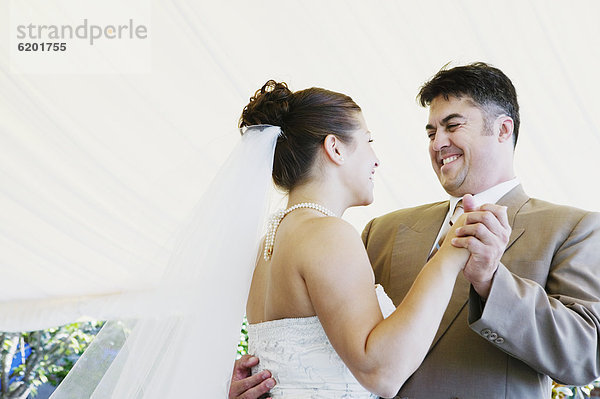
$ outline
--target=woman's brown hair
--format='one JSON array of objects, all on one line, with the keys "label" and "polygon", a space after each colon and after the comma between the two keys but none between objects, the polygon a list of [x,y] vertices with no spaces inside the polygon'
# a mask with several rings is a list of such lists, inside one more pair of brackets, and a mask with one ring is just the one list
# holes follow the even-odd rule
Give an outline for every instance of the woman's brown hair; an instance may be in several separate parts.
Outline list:
[{"label": "woman's brown hair", "polygon": [[360,127],[356,114],[362,110],[349,96],[320,88],[310,88],[294,92],[289,89],[286,83],[269,80],[254,95],[244,109],[240,118],[239,127],[265,124],[279,126],[283,133],[279,138],[275,150],[272,176],[275,183],[279,188],[289,191],[308,177],[319,147],[327,135],[333,134],[343,142],[352,143],[351,132]]}]

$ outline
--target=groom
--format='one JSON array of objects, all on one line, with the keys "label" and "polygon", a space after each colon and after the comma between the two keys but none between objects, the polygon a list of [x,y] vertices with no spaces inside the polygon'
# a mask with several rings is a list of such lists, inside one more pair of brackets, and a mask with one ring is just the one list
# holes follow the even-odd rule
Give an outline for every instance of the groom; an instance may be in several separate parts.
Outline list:
[{"label": "groom", "polygon": [[[584,385],[600,375],[600,214],[552,204],[527,197],[514,173],[513,155],[519,132],[519,109],[514,86],[502,71],[481,62],[440,71],[422,87],[418,97],[421,104],[429,107],[429,119],[426,128],[432,167],[451,200],[397,211],[372,220],[365,228],[363,237],[376,277],[396,304],[401,302],[432,249],[460,198],[468,193],[473,194],[478,204],[495,203],[507,207],[512,233],[505,250],[498,239],[502,227],[495,218],[470,227],[468,248],[472,255],[457,282],[450,302],[430,350],[422,364],[399,392],[397,398],[550,398],[550,378],[569,385]],[[249,376],[248,368],[258,359],[245,357],[236,364],[229,398],[256,398],[267,391],[273,380],[266,375]]]}]

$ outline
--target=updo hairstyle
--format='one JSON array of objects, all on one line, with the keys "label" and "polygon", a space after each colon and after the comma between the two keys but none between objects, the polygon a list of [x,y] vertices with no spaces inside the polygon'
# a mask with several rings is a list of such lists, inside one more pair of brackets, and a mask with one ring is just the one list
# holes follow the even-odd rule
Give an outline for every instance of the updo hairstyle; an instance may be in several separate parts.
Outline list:
[{"label": "updo hairstyle", "polygon": [[356,113],[362,110],[349,96],[320,88],[313,88],[292,92],[284,82],[279,83],[269,79],[254,95],[244,109],[240,118],[239,127],[266,124],[280,127],[284,133],[278,139],[275,150],[272,177],[278,187],[288,192],[306,179],[315,160],[317,152],[327,135],[332,134],[346,144],[352,143],[352,132],[360,127]]}]

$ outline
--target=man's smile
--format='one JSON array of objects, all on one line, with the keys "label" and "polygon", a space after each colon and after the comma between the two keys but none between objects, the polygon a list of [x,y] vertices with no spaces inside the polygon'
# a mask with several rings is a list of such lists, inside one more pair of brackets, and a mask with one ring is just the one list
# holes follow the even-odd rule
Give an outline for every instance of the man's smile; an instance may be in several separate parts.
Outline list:
[{"label": "man's smile", "polygon": [[445,158],[442,159],[442,164],[445,165],[458,159],[461,155],[455,155]]}]

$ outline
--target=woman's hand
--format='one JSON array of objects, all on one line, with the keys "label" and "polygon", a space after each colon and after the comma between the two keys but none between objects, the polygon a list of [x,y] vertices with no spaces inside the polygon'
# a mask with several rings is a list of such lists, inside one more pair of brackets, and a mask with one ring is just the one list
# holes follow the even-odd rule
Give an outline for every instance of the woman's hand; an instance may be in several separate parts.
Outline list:
[{"label": "woman's hand", "polygon": [[444,257],[446,261],[457,267],[457,273],[464,268],[466,262],[468,261],[470,254],[466,247],[452,245],[453,241],[457,238],[457,230],[463,227],[467,222],[469,212],[473,212],[479,210],[475,203],[472,195],[466,194],[462,200],[462,206],[465,212],[455,221],[450,229],[447,233],[445,238],[438,252],[440,257]]},{"label": "woman's hand", "polygon": [[456,230],[464,226],[467,219],[467,214],[462,214],[455,222],[446,235],[440,248],[435,256],[443,259],[444,264],[449,265],[447,267],[451,266],[455,267],[456,273],[460,272],[464,267],[470,257],[470,253],[466,248],[458,247],[452,245],[452,240],[456,238]]}]

